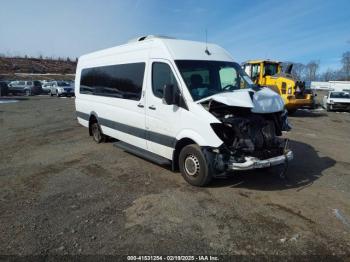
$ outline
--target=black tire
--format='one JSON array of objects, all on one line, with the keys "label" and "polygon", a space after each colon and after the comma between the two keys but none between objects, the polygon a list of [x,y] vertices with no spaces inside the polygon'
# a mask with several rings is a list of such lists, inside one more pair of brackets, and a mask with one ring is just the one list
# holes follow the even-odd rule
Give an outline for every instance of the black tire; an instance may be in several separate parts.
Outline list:
[{"label": "black tire", "polygon": [[181,151],[179,157],[179,168],[183,177],[188,183],[192,185],[201,187],[209,184],[212,178],[211,170],[210,166],[207,162],[205,157],[199,146],[195,144],[191,144],[184,147]]},{"label": "black tire", "polygon": [[49,93],[52,98],[53,96],[53,95],[50,89]]},{"label": "black tire", "polygon": [[331,110],[330,106],[327,104],[326,109],[327,112],[330,112]]},{"label": "black tire", "polygon": [[102,132],[100,127],[97,122],[91,124],[91,133],[94,141],[97,143],[105,142],[106,141],[106,137]]}]

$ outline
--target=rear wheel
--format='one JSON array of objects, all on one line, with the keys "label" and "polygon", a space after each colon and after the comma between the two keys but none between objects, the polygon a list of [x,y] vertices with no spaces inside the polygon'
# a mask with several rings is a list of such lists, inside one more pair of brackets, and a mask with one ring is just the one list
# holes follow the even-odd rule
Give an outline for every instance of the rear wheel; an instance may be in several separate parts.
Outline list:
[{"label": "rear wheel", "polygon": [[179,167],[183,177],[188,183],[194,186],[204,186],[210,183],[212,176],[209,165],[208,164],[203,153],[198,145],[194,144],[191,144],[184,147],[181,151],[179,157]]},{"label": "rear wheel", "polygon": [[51,90],[50,89],[49,93],[52,98],[53,94]]},{"label": "rear wheel", "polygon": [[94,141],[97,143],[105,142],[106,141],[106,137],[102,132],[100,127],[97,122],[96,122],[91,125],[91,133]]}]

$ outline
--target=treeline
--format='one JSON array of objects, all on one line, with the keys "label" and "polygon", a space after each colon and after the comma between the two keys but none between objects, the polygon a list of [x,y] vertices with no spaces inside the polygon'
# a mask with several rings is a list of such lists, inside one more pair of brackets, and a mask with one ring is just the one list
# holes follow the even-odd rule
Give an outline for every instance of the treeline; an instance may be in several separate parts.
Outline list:
[{"label": "treeline", "polygon": [[[7,71],[24,72],[33,73],[56,72],[58,71],[62,73],[74,73],[76,64],[78,60],[77,56],[73,58],[69,57],[58,57],[38,55],[39,56],[17,55],[13,55],[0,53],[0,57],[2,64],[0,67],[0,73]],[[292,74],[304,81],[350,81],[350,51],[342,53],[341,64],[341,69],[335,70],[330,68],[322,73],[319,72],[320,64],[320,60],[313,60],[306,64],[290,62],[284,62],[282,66],[285,68],[288,64],[293,63],[293,67]],[[5,66],[4,61],[13,61],[11,66]],[[43,62],[42,66],[36,62]],[[64,65],[57,67],[57,63]],[[28,60],[28,66],[24,66]],[[50,64],[54,64],[56,66],[50,66]]]},{"label": "treeline", "polygon": [[75,73],[76,66],[77,60],[69,57],[65,58],[59,57],[56,58],[52,57],[36,57],[20,56],[14,57],[0,56],[0,74],[28,73],[41,74],[51,73],[64,74],[71,74]]},{"label": "treeline", "polygon": [[49,56],[45,56],[41,55],[41,54],[36,56],[20,55],[11,55],[10,53],[6,54],[4,53],[0,53],[0,58],[9,58],[28,59],[35,59],[40,60],[59,61],[63,61],[77,63],[78,59],[78,57],[65,57],[57,56],[59,57]]},{"label": "treeline", "polygon": [[[350,81],[350,51],[348,51],[343,53],[340,61],[342,65],[340,69],[336,70],[329,68],[325,72],[321,73],[319,72],[320,64],[320,60],[313,60],[306,64],[298,63],[293,63],[293,67],[292,74],[296,76],[300,79],[306,81]],[[285,62],[284,67],[289,64],[289,62]]]}]

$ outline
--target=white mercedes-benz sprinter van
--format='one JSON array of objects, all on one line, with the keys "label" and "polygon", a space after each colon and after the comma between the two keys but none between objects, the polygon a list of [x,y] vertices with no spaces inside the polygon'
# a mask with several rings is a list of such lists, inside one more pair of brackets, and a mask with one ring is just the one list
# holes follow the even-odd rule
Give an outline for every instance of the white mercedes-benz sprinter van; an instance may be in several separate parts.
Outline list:
[{"label": "white mercedes-benz sprinter van", "polygon": [[223,48],[213,44],[173,39],[168,37],[145,36],[120,46],[88,54],[79,58],[75,79],[76,111],[78,122],[89,129],[89,133],[97,143],[104,141],[106,137],[113,137],[119,141],[114,144],[124,150],[162,164],[171,164],[173,170],[180,169],[185,180],[192,185],[201,186],[208,184],[213,177],[235,171],[269,167],[286,163],[293,158],[293,153],[288,148],[286,139],[282,139],[282,131],[289,129],[283,101],[279,95],[269,89],[256,86],[241,68]]}]

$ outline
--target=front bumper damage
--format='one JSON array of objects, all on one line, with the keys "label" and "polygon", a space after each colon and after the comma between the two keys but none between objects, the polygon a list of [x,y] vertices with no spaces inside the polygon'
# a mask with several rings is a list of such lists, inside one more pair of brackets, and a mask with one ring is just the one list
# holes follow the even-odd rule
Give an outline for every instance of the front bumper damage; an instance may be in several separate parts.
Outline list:
[{"label": "front bumper damage", "polygon": [[235,162],[231,158],[228,162],[227,169],[233,171],[235,171],[240,170],[240,171],[264,168],[275,166],[287,163],[293,159],[293,153],[291,150],[287,150],[285,154],[267,159],[261,160],[255,157],[245,157],[246,161],[241,163]]}]

